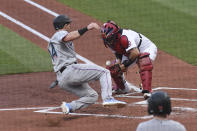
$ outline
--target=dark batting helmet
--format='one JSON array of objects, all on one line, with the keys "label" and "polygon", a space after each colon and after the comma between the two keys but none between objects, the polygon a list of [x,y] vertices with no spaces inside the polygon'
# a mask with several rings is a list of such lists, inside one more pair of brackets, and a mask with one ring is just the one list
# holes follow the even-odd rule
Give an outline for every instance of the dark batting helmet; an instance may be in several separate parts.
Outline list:
[{"label": "dark batting helmet", "polygon": [[108,21],[108,22],[103,24],[101,27],[101,36],[104,41],[104,44],[108,44],[111,43],[111,45],[114,39],[115,39],[118,32],[120,28],[115,24],[116,23],[112,21]]},{"label": "dark batting helmet", "polygon": [[67,24],[68,24],[72,22],[72,20],[66,15],[60,15],[56,17],[53,21],[53,23],[55,30],[62,29],[66,23]]},{"label": "dark batting helmet", "polygon": [[148,100],[148,112],[149,114],[158,115],[164,115],[168,114],[168,116],[171,112],[171,102],[170,98],[166,92],[165,92],[160,91],[153,93],[149,99]]}]

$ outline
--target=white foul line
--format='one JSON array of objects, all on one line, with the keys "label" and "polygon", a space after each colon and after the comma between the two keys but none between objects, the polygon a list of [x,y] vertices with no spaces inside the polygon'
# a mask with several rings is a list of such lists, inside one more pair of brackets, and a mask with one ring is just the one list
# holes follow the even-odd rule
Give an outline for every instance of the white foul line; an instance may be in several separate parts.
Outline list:
[{"label": "white foul line", "polygon": [[[149,119],[153,117],[153,116],[148,115],[150,116],[144,115],[146,116],[128,116],[117,114],[113,115],[105,114],[98,114],[82,113],[70,113],[66,115],[81,116],[85,116],[102,117],[115,118],[132,119]],[[31,107],[29,108],[12,108],[4,109],[0,109],[0,111],[15,111],[20,110],[18,111],[25,110],[31,110],[42,109],[40,110],[35,111],[33,112],[48,114],[58,114],[63,115],[63,113],[62,112],[52,111],[51,110],[59,109],[61,107]],[[176,110],[187,111],[192,112],[196,112],[197,110],[196,108],[186,107],[173,107],[172,109]],[[141,105],[142,107],[146,107],[147,108],[146,106]]]},{"label": "white foul line", "polygon": [[9,20],[13,22],[23,28],[37,36],[43,39],[48,42],[49,42],[50,39],[44,35],[35,30],[30,27],[15,19],[0,11],[0,15]]},{"label": "white foul line", "polygon": [[185,111],[196,112],[197,110],[196,108],[186,107],[173,107],[173,109],[178,110]]},{"label": "white foul line", "polygon": [[197,89],[187,88],[179,88],[165,87],[159,87],[157,88],[152,89],[155,90],[161,90],[159,89],[168,90],[186,90],[193,91],[197,91]]},{"label": "white foul line", "polygon": [[142,96],[134,96],[122,95],[117,95],[114,97],[118,97],[129,98],[145,98]]},{"label": "white foul line", "polygon": [[180,101],[190,101],[197,102],[197,99],[190,99],[178,98],[171,98],[171,100]]},{"label": "white foul line", "polygon": [[[115,118],[119,118],[134,119],[148,119],[154,117],[152,116],[130,116],[120,115],[116,115],[102,114],[96,114],[82,113],[70,113],[67,115],[82,116],[87,116],[102,117],[106,117]],[[64,114],[61,112],[56,112],[48,111],[46,112],[41,112],[39,113],[52,114]],[[34,112],[38,112],[40,111],[36,111]]]},{"label": "white foul line", "polygon": [[30,0],[23,0],[26,2],[44,11],[48,13],[49,14],[53,15],[53,16],[57,17],[59,14],[56,13],[38,4]]},{"label": "white foul line", "polygon": [[44,109],[50,109],[55,107],[29,107],[27,108],[9,108],[5,109],[7,108],[1,109],[0,110],[1,111],[12,111],[25,110],[31,110]]},{"label": "white foul line", "polygon": [[[171,100],[178,101],[191,101],[196,102],[197,100],[197,99],[192,99],[178,98],[171,98]],[[145,98],[142,96],[131,96],[121,95],[117,95],[114,97],[118,97],[129,98]]]},{"label": "white foul line", "polygon": [[[87,116],[102,117],[106,117],[115,118],[119,118],[134,119],[148,119],[153,117],[151,116],[128,116],[116,114],[117,115],[102,114],[83,113],[70,113],[67,115],[82,116]],[[63,112],[55,112],[50,110],[52,110],[60,108],[61,107],[51,107],[51,108],[39,110],[37,111],[33,111],[35,112],[49,114],[63,114]]]},{"label": "white foul line", "polygon": [[[197,108],[185,107],[173,107],[171,108],[175,110],[188,111],[193,112],[197,112]],[[143,107],[146,107],[146,109],[148,104],[147,100],[143,100],[145,101],[136,102],[128,104],[128,106],[132,106],[139,105]],[[175,97],[174,99],[176,99]],[[181,100],[181,99],[180,98],[180,100]]]},{"label": "white foul line", "polygon": [[[133,119],[148,119],[153,117],[151,116],[128,116],[116,114],[117,115],[102,114],[98,114],[82,113],[70,113],[67,115],[80,116],[87,116],[102,117],[118,118]],[[0,109],[0,111],[15,111],[30,110],[35,110],[40,109],[42,110],[35,111],[33,112],[48,114],[63,114],[62,112],[58,112],[52,111],[51,110],[59,109],[61,107],[31,107],[27,108],[12,108],[4,109]]]}]

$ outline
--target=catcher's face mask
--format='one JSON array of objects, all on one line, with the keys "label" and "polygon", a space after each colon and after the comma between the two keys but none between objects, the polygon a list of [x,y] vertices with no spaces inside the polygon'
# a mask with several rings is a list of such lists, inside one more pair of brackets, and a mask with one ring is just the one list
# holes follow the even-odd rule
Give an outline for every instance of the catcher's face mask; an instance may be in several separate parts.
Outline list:
[{"label": "catcher's face mask", "polygon": [[105,22],[101,28],[101,36],[104,42],[105,46],[108,46],[106,45],[111,46],[112,46],[116,38],[116,34],[118,33],[119,29],[119,27],[113,23],[111,22],[107,22],[106,24]]}]

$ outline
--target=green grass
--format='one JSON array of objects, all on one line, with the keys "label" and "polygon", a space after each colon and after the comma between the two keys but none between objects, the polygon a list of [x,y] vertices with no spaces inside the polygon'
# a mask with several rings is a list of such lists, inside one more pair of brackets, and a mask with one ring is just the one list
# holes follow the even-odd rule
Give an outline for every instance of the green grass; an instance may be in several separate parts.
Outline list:
[{"label": "green grass", "polygon": [[51,71],[52,69],[51,61],[48,52],[47,52],[43,50],[39,47],[29,41],[25,39],[8,29],[9,28],[4,27],[0,24],[0,70],[0,74],[6,74],[21,73],[34,72],[47,71]]},{"label": "green grass", "polygon": [[193,0],[174,0],[172,3],[172,0],[121,0],[123,1],[117,0],[58,0],[59,1],[86,14],[95,18],[103,22],[104,22],[110,19],[115,21],[123,28],[129,28],[140,32],[150,38],[158,47],[158,48],[187,62],[193,65],[197,65],[197,43],[196,45],[197,37],[197,25],[196,27],[197,19],[197,1]]},{"label": "green grass", "polygon": [[174,8],[175,10],[180,11],[184,13],[189,14],[192,16],[197,17],[197,1],[195,0],[153,0],[151,1],[160,2],[158,3],[162,4],[166,6],[169,6],[170,8]]}]

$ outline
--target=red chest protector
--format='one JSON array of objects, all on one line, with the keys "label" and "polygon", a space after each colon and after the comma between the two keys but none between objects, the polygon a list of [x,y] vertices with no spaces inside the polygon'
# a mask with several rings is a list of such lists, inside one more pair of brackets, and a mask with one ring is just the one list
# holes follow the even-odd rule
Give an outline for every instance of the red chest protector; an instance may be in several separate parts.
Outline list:
[{"label": "red chest protector", "polygon": [[127,56],[130,54],[126,52],[127,47],[128,49],[129,43],[127,36],[125,35],[120,36],[120,34],[118,34],[118,36],[117,40],[113,43],[113,47],[109,47],[112,48],[116,53]]}]

